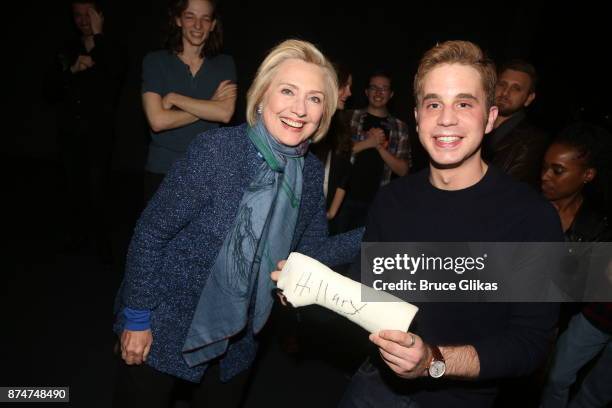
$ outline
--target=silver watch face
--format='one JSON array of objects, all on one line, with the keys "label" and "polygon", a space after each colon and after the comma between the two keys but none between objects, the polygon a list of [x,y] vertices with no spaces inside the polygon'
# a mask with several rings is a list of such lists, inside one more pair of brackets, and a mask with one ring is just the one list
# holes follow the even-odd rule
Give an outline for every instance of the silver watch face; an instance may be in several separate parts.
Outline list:
[{"label": "silver watch face", "polygon": [[429,368],[429,375],[434,378],[438,378],[442,377],[445,372],[446,368],[445,362],[437,360],[434,360]]}]

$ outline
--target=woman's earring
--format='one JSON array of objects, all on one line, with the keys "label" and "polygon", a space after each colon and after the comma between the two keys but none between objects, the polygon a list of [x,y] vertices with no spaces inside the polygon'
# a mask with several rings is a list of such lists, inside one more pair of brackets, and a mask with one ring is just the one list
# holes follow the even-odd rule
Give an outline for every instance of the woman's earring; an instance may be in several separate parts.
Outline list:
[{"label": "woman's earring", "polygon": [[257,113],[261,115],[263,111],[263,105],[261,104],[259,104],[257,108]]}]

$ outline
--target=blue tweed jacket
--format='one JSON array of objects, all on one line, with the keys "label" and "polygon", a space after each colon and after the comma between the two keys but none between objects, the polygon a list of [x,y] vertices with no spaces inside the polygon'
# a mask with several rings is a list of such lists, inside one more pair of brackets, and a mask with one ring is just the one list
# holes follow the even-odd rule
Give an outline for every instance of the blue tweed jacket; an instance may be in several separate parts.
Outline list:
[{"label": "blue tweed jacket", "polygon": [[[180,353],[201,293],[220,248],[235,218],[241,198],[262,160],[246,135],[247,125],[211,130],[196,137],[183,158],[177,161],[144,211],[136,226],[128,252],[125,276],[117,297],[115,331],[120,335],[124,325],[123,308],[151,310],[151,328],[153,335],[153,344],[146,363],[157,370],[194,382],[199,382],[205,370],[204,366],[188,367]],[[358,255],[362,229],[328,238],[323,187],[323,167],[312,153],[305,157],[302,198],[292,249],[313,257],[330,266],[352,261]],[[250,328],[231,342],[227,352],[220,361],[222,380],[226,380],[250,366],[255,357],[257,344]]]}]

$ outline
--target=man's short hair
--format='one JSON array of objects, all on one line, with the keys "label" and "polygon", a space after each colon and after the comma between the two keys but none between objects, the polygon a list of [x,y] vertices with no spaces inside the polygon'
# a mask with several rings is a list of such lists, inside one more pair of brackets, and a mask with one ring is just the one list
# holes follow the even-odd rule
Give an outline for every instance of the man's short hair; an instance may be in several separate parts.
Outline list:
[{"label": "man's short hair", "polygon": [[368,85],[372,78],[377,77],[382,77],[388,79],[389,83],[391,89],[393,89],[393,79],[391,75],[387,70],[381,69],[377,69],[373,71],[372,71],[370,75],[368,77]]},{"label": "man's short hair", "polygon": [[252,84],[247,93],[247,104],[246,115],[248,124],[253,126],[258,118],[257,109],[278,71],[279,66],[286,60],[295,59],[314,64],[323,70],[324,82],[324,107],[320,125],[312,137],[312,141],[316,142],[326,135],[337,106],[338,98],[338,84],[337,75],[333,66],[323,54],[310,42],[292,39],[282,42],[270,51],[258,69]]},{"label": "man's short hair", "polygon": [[495,89],[497,77],[494,63],[488,58],[478,45],[467,41],[447,41],[435,46],[426,52],[420,61],[414,80],[414,91],[415,103],[419,106],[423,91],[424,77],[435,68],[440,65],[447,64],[458,64],[472,67],[478,71],[480,75],[482,84],[486,97],[486,103],[487,109],[495,105]]},{"label": "man's short hair", "polygon": [[504,71],[508,70],[512,70],[522,72],[530,76],[530,87],[529,92],[531,93],[535,92],[538,79],[536,70],[534,66],[530,63],[524,60],[520,59],[514,59],[507,61],[499,66],[498,75],[501,75]]}]

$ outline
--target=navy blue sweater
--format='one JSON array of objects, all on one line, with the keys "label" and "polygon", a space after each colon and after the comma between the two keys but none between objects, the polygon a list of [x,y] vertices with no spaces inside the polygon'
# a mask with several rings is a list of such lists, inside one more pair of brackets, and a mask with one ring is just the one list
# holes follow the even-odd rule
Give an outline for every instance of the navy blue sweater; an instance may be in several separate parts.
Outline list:
[{"label": "navy blue sweater", "polygon": [[[377,242],[562,242],[563,235],[558,215],[550,203],[525,184],[516,182],[491,165],[485,176],[473,186],[454,191],[436,189],[429,181],[429,169],[394,181],[380,191],[371,209],[364,241]],[[407,380],[399,379],[379,359],[376,351],[374,361],[389,384],[395,384],[403,393],[407,393],[423,407],[486,407],[492,405],[496,395],[498,379],[528,375],[544,362],[553,336],[553,329],[558,316],[558,304],[548,303],[418,303],[420,308],[410,328],[429,344],[448,345],[473,345],[479,355],[480,375],[476,381],[455,381],[451,378]]]},{"label": "navy blue sweater", "polygon": [[[139,310],[151,310],[151,328],[153,335],[153,344],[146,363],[157,370],[197,383],[205,371],[204,366],[188,367],[180,353],[202,290],[224,239],[235,218],[241,198],[262,160],[246,135],[246,124],[235,127],[219,128],[201,134],[193,141],[184,157],[176,162],[138,221],[128,252],[125,276],[117,298],[115,331],[120,334],[124,326],[124,318],[120,312],[126,307]],[[362,231],[356,230],[346,234],[328,237],[323,187],[323,168],[319,161],[310,153],[305,157],[302,199],[292,247],[296,251],[309,255],[330,266],[349,262],[358,255]],[[227,352],[220,361],[222,380],[226,380],[250,366],[254,359],[257,346],[250,326],[244,333],[231,341]]]}]

